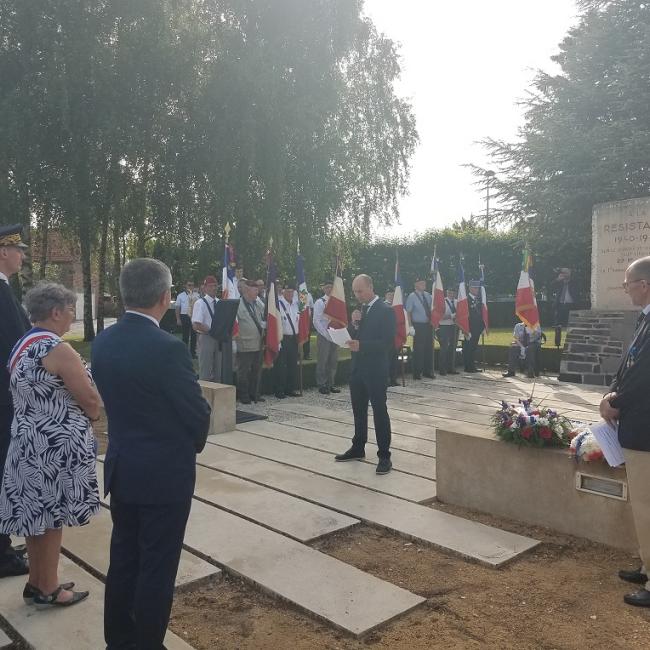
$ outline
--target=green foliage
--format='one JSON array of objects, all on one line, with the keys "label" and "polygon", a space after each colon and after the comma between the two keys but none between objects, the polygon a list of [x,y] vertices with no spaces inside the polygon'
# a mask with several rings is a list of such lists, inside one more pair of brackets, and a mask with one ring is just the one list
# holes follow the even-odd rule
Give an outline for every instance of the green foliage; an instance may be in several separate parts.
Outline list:
[{"label": "green foliage", "polygon": [[[489,139],[485,143],[494,160],[490,165],[499,170],[491,186],[504,207],[494,214],[528,240],[545,267],[568,266],[578,269],[578,281],[586,288],[590,275],[591,217],[593,204],[650,195],[650,169],[648,155],[650,144],[650,87],[648,80],[650,65],[650,4],[621,0],[599,1],[581,2],[582,12],[579,23],[564,39],[554,60],[562,69],[558,76],[538,72],[526,101],[525,123],[516,142],[505,142]],[[476,169],[478,176],[486,171]]]}]

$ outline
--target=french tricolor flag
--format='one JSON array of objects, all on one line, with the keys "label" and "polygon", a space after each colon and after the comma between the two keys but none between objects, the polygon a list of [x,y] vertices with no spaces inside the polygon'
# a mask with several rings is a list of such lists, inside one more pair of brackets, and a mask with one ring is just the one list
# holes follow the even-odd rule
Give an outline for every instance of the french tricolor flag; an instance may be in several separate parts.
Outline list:
[{"label": "french tricolor flag", "polygon": [[395,314],[396,322],[396,334],[394,340],[394,346],[398,351],[403,346],[407,338],[407,319],[406,312],[404,307],[403,294],[401,283],[401,278],[399,265],[399,261],[396,259],[395,270],[395,284],[392,308]]},{"label": "french tricolor flag", "polygon": [[268,260],[269,268],[266,301],[266,321],[267,325],[265,346],[264,353],[264,366],[268,368],[272,367],[279,353],[283,336],[277,291],[276,287],[277,279],[277,270],[273,261],[271,252],[269,252]]},{"label": "french tricolor flag", "polygon": [[432,295],[432,307],[430,315],[430,321],[434,328],[438,328],[440,322],[444,316],[445,312],[445,301],[444,290],[440,274],[438,262],[435,251],[431,268],[433,280]]},{"label": "french tricolor flag", "polygon": [[469,310],[466,287],[465,277],[463,265],[463,260],[461,259],[459,266],[459,284],[456,311],[456,317],[455,322],[465,334],[470,334],[469,314]]},{"label": "french tricolor flag", "polygon": [[479,260],[480,277],[481,303],[482,313],[482,317],[485,328],[486,334],[489,329],[489,316],[486,290],[485,286],[484,265],[480,264]]},{"label": "french tricolor flag", "polygon": [[342,273],[340,263],[337,257],[336,275],[334,279],[332,290],[324,310],[324,314],[330,318],[330,326],[334,329],[346,328],[348,324],[347,306],[346,306],[344,286],[342,278]]}]

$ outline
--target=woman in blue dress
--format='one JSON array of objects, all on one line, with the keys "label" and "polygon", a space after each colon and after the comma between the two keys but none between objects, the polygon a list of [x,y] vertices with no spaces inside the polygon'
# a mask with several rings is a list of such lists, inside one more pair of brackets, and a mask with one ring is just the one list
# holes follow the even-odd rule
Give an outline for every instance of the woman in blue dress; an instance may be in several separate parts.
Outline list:
[{"label": "woman in blue dress", "polygon": [[59,584],[58,568],[63,526],[85,525],[100,506],[95,464],[94,441],[91,422],[99,418],[101,401],[83,360],[61,337],[68,331],[75,317],[76,295],[59,284],[44,283],[27,292],[25,305],[34,326],[15,346],[9,359],[10,387],[15,411],[11,433],[11,439],[0,495],[0,532],[26,537],[29,562],[29,580],[23,594],[26,603],[33,603],[40,608],[72,605],[88,597],[88,592],[72,591],[73,583]]}]

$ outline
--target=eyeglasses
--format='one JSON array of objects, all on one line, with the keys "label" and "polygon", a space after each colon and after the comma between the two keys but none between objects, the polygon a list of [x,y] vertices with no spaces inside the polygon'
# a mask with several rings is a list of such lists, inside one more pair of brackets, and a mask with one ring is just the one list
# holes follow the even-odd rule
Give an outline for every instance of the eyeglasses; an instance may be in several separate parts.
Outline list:
[{"label": "eyeglasses", "polygon": [[643,281],[648,282],[646,279],[641,278],[639,279],[628,281],[624,281],[621,286],[625,289],[627,289],[628,288],[630,284],[632,284]]}]

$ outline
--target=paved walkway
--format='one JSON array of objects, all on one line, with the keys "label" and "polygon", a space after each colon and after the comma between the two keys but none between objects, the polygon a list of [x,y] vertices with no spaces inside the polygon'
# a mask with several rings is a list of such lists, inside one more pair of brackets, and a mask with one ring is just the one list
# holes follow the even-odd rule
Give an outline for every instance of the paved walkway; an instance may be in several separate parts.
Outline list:
[{"label": "paved walkway", "polygon": [[[426,505],[435,498],[436,426],[486,432],[489,420],[501,398],[515,399],[529,396],[534,382],[520,378],[504,380],[496,372],[415,381],[389,391],[389,407],[392,420],[394,471],[385,477],[374,474],[376,448],[371,423],[366,462],[334,463],[333,455],[348,448],[354,425],[347,392],[326,397],[307,392],[302,399],[269,400],[251,408],[269,414],[269,421],[240,424],[236,431],[211,436],[205,450],[198,457],[197,482],[177,586],[189,590],[202,581],[218,579],[221,571],[242,577],[256,588],[261,588],[295,604],[301,610],[357,637],[421,605],[424,599],[309,547],[311,541],[365,522],[497,568],[538,544],[535,540],[444,513]],[[56,616],[24,606],[20,594],[24,580],[12,579],[0,581],[0,616],[33,647],[57,650],[101,648],[102,582],[107,567],[110,520],[106,509],[88,527],[64,532],[64,547],[72,559],[62,558],[62,576],[91,587],[92,595],[88,602]],[[561,384],[548,377],[535,382],[535,397],[581,420],[596,419],[601,389]],[[170,633],[168,648],[190,648]]]}]

